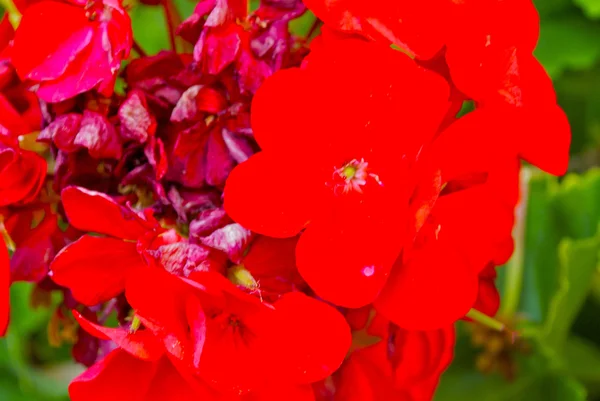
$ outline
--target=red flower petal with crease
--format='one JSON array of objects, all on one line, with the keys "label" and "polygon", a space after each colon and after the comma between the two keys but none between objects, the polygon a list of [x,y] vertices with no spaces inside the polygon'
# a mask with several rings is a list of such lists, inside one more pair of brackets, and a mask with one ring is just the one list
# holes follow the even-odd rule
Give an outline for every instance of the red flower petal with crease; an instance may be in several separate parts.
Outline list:
[{"label": "red flower petal with crease", "polygon": [[150,361],[158,361],[164,354],[164,349],[160,341],[154,334],[147,330],[138,330],[133,332],[125,328],[114,328],[106,327],[93,323],[85,318],[78,311],[74,310],[72,312],[74,316],[83,329],[90,334],[102,340],[112,340],[118,347],[139,359]]},{"label": "red flower petal with crease", "polygon": [[85,235],[60,251],[50,266],[53,281],[71,290],[75,299],[84,304],[90,306],[109,300],[124,291],[126,282],[130,274],[138,268],[144,268],[146,264],[137,252],[135,243],[112,238],[93,237]]},{"label": "red flower petal with crease", "polygon": [[144,234],[148,229],[148,223],[145,223],[141,218],[128,208],[120,205],[108,196],[102,193],[85,189],[80,187],[71,186],[64,189],[61,194],[61,198],[70,224],[83,231],[100,233],[124,239],[136,240]]},{"label": "red flower petal with crease", "polygon": [[162,340],[165,350],[170,354],[174,361],[181,362],[184,368],[193,370],[198,368],[206,334],[205,316],[199,299],[193,295],[192,288],[178,278],[160,269],[148,268],[143,273],[130,276],[126,287],[126,298],[144,325]]}]

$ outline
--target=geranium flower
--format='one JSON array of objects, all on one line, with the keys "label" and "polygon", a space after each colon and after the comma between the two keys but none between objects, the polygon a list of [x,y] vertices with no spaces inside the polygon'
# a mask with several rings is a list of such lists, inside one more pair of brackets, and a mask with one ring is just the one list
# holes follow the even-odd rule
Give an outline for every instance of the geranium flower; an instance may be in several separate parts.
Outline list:
[{"label": "geranium flower", "polygon": [[209,384],[225,394],[241,395],[264,391],[273,384],[282,383],[302,387],[323,379],[336,370],[342,362],[350,345],[350,331],[342,315],[330,306],[300,293],[287,293],[272,304],[264,302],[257,297],[243,292],[222,277],[209,273],[197,273],[191,277],[209,290],[220,288],[224,297],[218,302],[205,302],[204,309],[207,316],[206,339],[200,360],[200,376]]},{"label": "geranium flower", "polygon": [[[306,227],[298,245],[297,262],[301,273],[318,294],[340,305],[355,307],[370,303],[383,287],[392,265],[403,248],[403,227],[410,194],[405,185],[410,164],[425,141],[433,136],[447,109],[448,87],[441,78],[418,67],[408,58],[397,52],[359,40],[339,41],[339,46],[315,49],[309,58],[306,68],[284,70],[268,80],[254,99],[252,119],[255,138],[263,150],[235,169],[230,176],[225,187],[225,209],[232,218],[249,229],[271,237],[293,237]],[[318,274],[321,281],[337,282],[335,289],[322,287],[311,277]],[[397,124],[412,135],[389,134]],[[310,119],[296,117],[309,114]],[[372,60],[378,60],[376,69]]]},{"label": "geranium flower", "polygon": [[[99,365],[105,367],[117,355],[138,365],[154,372],[150,366],[167,363],[174,373],[206,397],[201,399],[237,399],[267,401],[279,387],[293,390],[293,394],[310,394],[310,383],[323,379],[337,369],[342,362],[350,344],[350,331],[342,315],[330,306],[299,293],[290,293],[271,305],[241,291],[217,273],[195,273],[188,279],[182,279],[158,269],[148,269],[145,275],[134,279],[127,285],[126,296],[140,324],[138,327],[106,328],[92,323],[75,311],[76,317],[84,329],[100,339],[114,341],[122,351],[116,351],[85,373],[71,385],[71,395],[74,399],[86,399],[102,381],[97,375]],[[124,369],[120,377],[112,376],[116,386],[130,382],[137,373]],[[137,400],[154,400],[142,385]],[[191,367],[181,361],[192,360]],[[181,338],[188,338],[192,343],[182,342]],[[213,394],[218,394],[224,398],[216,398]]]},{"label": "geranium flower", "polygon": [[[292,237],[301,233],[296,250],[297,265],[300,273],[318,296],[344,307],[360,307],[374,302],[378,311],[404,329],[431,330],[447,326],[464,316],[477,300],[479,274],[490,264],[504,264],[512,252],[512,227],[518,194],[517,134],[513,135],[514,122],[493,110],[483,108],[453,121],[448,118],[449,95],[448,86],[441,77],[418,66],[405,55],[378,44],[327,34],[317,42],[302,68],[280,72],[266,82],[253,103],[253,127],[256,139],[263,150],[233,171],[225,187],[225,209],[232,218],[253,231],[273,237]],[[301,115],[311,115],[311,120],[297,119]]]},{"label": "geranium flower", "polygon": [[[123,59],[127,58],[132,44],[131,20],[118,0],[97,0],[89,1],[71,0],[63,2],[49,0],[34,3],[26,8],[19,26],[16,31],[10,55],[11,61],[22,80],[37,86],[37,94],[47,102],[59,102],[95,88],[107,97],[112,94],[116,75]],[[43,40],[40,40],[39,32],[44,32]]]}]

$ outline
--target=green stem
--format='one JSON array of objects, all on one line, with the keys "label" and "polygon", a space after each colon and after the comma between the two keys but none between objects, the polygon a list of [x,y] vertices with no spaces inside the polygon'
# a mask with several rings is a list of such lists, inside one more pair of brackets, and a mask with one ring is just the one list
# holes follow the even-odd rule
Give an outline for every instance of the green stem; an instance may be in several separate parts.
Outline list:
[{"label": "green stem", "polygon": [[21,19],[22,15],[12,0],[0,0],[0,6],[5,9],[5,10],[9,15],[8,19],[12,26],[16,29]]},{"label": "green stem", "polygon": [[514,253],[505,267],[506,271],[504,294],[501,312],[502,316],[509,318],[513,317],[519,307],[523,284],[525,236],[527,212],[529,193],[529,185],[532,175],[531,167],[522,167],[520,175],[520,199],[515,211],[515,224],[513,234],[515,245]]},{"label": "green stem", "polygon": [[502,331],[505,329],[505,325],[501,322],[475,309],[471,309],[465,316],[482,325],[490,328],[497,331]]}]

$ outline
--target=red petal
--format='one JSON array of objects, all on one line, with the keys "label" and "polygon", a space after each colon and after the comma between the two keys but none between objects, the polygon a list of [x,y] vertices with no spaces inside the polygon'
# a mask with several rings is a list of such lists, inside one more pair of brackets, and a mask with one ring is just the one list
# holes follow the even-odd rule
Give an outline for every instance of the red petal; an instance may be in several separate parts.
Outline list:
[{"label": "red petal", "polygon": [[260,285],[260,292],[263,297],[273,297],[276,299],[285,293],[306,288],[306,284],[297,270],[295,259],[295,249],[298,241],[297,237],[286,239],[278,239],[262,236],[254,240],[247,254],[243,260],[243,265]]},{"label": "red petal", "polygon": [[44,182],[47,168],[47,164],[44,159],[34,152],[28,151],[22,151],[18,152],[8,148],[4,148],[0,143],[0,153],[5,155],[0,158],[8,161],[5,163],[0,159],[0,206],[14,205],[16,206],[27,203],[32,202],[38,194]]},{"label": "red petal", "polygon": [[515,129],[514,134],[520,141],[520,148],[521,156],[527,161],[551,174],[560,176],[566,173],[569,160],[569,148],[571,140],[571,130],[566,114],[559,106],[555,105],[544,109],[529,109],[515,112]]},{"label": "red petal", "polygon": [[316,220],[302,233],[296,249],[296,261],[300,274],[318,295],[328,301],[344,307],[358,308],[370,303],[375,299],[385,284],[391,269],[402,249],[406,233],[403,229],[406,225],[404,212],[406,207],[400,194],[388,191],[388,187],[380,187],[375,185],[362,194],[352,193],[335,197],[330,208],[325,208],[323,216]]},{"label": "red petal", "polygon": [[138,268],[142,268],[146,266],[136,249],[136,243],[110,238],[94,237],[85,235],[60,251],[50,266],[52,273],[52,279],[58,284],[68,288],[72,291],[74,298],[85,305],[92,306],[110,299],[123,292],[129,274]]},{"label": "red petal", "polygon": [[344,1],[318,0],[306,0],[305,4],[320,19],[330,26],[345,32],[361,34],[384,42],[393,43],[415,54],[420,58],[428,59],[432,57],[442,48],[448,17],[447,0],[441,0],[431,1],[426,4],[418,1],[390,2],[365,2],[348,0]]},{"label": "red petal", "polygon": [[275,157],[264,152],[260,152],[235,168],[230,175],[227,181],[224,192],[224,207],[229,216],[243,226],[251,230],[268,236],[282,238],[295,236],[307,223],[315,202],[315,192],[314,183],[309,180],[309,174],[298,173],[297,176],[291,176],[289,171],[281,166],[291,165],[295,168],[299,163]]},{"label": "red petal", "polygon": [[223,399],[217,396],[209,390],[205,384],[201,382],[195,377],[184,377],[166,357],[160,362],[154,379],[143,401],[219,401]]},{"label": "red petal", "polygon": [[277,335],[278,339],[285,345],[286,352],[277,356],[281,359],[277,365],[285,379],[297,383],[309,384],[326,378],[339,368],[349,350],[351,342],[350,328],[342,315],[334,308],[322,302],[298,292],[286,294],[274,304],[277,312],[280,331]]},{"label": "red petal", "polygon": [[283,400],[290,401],[314,401],[315,397],[311,386],[307,385],[296,385],[278,382],[270,384],[265,388],[242,398],[242,401],[279,401]]},{"label": "red petal", "polygon": [[139,330],[132,333],[129,329],[121,328],[111,328],[98,325],[88,320],[75,310],[72,310],[73,314],[78,322],[85,331],[98,338],[104,340],[111,340],[120,348],[139,359],[149,361],[158,361],[164,354],[164,349],[161,342],[154,334],[147,330]]},{"label": "red petal", "polygon": [[453,325],[438,330],[428,331],[412,331],[399,328],[395,329],[392,338],[394,353],[391,357],[395,378],[397,385],[407,388],[417,388],[424,382],[429,382],[432,378],[437,381],[440,375],[448,366],[453,359],[455,335]]},{"label": "red petal", "polygon": [[134,357],[122,350],[116,349],[109,354],[102,360],[94,365],[73,381],[69,387],[69,393],[72,401],[104,401],[108,400],[123,401],[147,401],[146,397],[159,365],[155,362],[143,361]]},{"label": "red petal", "polygon": [[441,240],[429,241],[425,246],[414,251],[407,262],[403,263],[401,259],[396,263],[386,286],[374,304],[378,312],[404,329],[424,330],[436,329],[451,324],[465,315],[472,307],[475,302],[477,291],[477,274],[458,251],[453,247],[454,243]]},{"label": "red petal", "polygon": [[71,186],[64,189],[61,194],[62,201],[70,224],[83,231],[94,232],[109,235],[118,238],[136,240],[144,234],[148,230],[139,216],[129,209],[120,205],[111,198],[102,193],[85,189],[80,187]]},{"label": "red petal", "polygon": [[479,279],[479,291],[477,301],[474,306],[474,309],[484,313],[489,316],[495,316],[500,306],[500,295],[495,283],[496,277],[497,275],[495,266],[491,264],[481,272]]},{"label": "red petal", "polygon": [[[192,294],[191,288],[174,276],[160,269],[148,268],[141,274],[129,276],[126,291],[126,298],[146,327],[162,339],[166,351],[177,361],[181,362],[184,368],[191,369],[197,369],[204,342],[206,330],[204,313],[199,299]],[[161,294],[159,297],[152,294]]]}]

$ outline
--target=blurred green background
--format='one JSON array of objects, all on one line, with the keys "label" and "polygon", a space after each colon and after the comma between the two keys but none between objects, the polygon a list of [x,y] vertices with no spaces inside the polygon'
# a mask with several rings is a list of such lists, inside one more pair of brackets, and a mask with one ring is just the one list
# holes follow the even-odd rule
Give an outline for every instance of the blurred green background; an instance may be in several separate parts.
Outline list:
[{"label": "blurred green background", "polygon": [[[553,401],[600,400],[600,274],[598,269],[600,249],[600,81],[600,0],[536,0],[541,17],[541,37],[536,53],[554,80],[560,103],[570,117],[573,133],[570,174],[558,180],[528,166],[523,170],[522,181],[526,201],[521,210],[522,217],[517,236],[517,252],[509,264],[501,269],[498,281],[505,303],[497,317],[518,334],[500,333],[460,323],[455,362],[444,376],[435,401],[463,400],[468,401]],[[0,401],[46,401],[67,400],[66,387],[70,379],[82,369],[70,363],[69,346],[51,347],[47,340],[51,310],[31,307],[31,285],[17,283],[12,290],[12,325],[7,337],[0,341]],[[136,39],[150,55],[169,46],[166,30],[155,28],[164,24],[162,8],[133,4],[131,12]],[[185,17],[193,11],[194,3],[187,0],[178,0],[178,6]],[[295,22],[297,32],[305,31],[313,21],[310,15]]]}]

